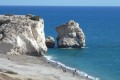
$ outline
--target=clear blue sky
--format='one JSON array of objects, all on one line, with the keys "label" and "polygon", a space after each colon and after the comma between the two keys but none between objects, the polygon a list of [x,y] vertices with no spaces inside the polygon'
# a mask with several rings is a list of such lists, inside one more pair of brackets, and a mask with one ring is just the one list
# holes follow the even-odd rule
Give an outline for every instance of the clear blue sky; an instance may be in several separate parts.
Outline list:
[{"label": "clear blue sky", "polygon": [[25,5],[28,6],[26,5],[39,6],[120,6],[120,0],[0,0],[0,5]]}]

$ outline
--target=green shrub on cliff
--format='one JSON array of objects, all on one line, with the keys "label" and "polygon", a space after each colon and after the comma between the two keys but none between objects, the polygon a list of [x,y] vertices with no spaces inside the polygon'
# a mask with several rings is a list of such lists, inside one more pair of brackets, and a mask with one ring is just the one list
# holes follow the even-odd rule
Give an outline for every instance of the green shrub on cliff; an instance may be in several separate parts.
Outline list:
[{"label": "green shrub on cliff", "polygon": [[39,21],[40,17],[38,16],[34,16],[30,18],[32,20]]},{"label": "green shrub on cliff", "polygon": [[5,14],[5,16],[14,16],[14,14]]},{"label": "green shrub on cliff", "polygon": [[32,17],[34,15],[30,14],[27,14],[26,17]]}]

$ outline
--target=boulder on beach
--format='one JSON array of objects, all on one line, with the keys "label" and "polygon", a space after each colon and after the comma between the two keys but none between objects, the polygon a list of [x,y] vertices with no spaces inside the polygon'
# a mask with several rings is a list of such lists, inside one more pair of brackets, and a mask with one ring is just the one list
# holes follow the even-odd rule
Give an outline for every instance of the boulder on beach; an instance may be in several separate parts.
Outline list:
[{"label": "boulder on beach", "polygon": [[73,20],[70,20],[68,23],[60,25],[61,26],[56,27],[56,30],[58,34],[57,39],[57,46],[60,48],[70,48],[68,47],[75,48],[80,48],[85,46],[85,37],[84,33],[80,27],[78,23]]},{"label": "boulder on beach", "polygon": [[10,15],[12,16],[4,15],[0,15],[0,53],[9,54],[14,54],[12,55],[17,54],[15,55],[24,54],[30,54],[34,55],[38,54],[40,55],[44,55],[44,54],[47,50],[47,48],[45,44],[45,40],[44,27],[44,21],[41,17],[40,20],[38,16],[33,18],[29,17],[31,16],[21,15]]},{"label": "boulder on beach", "polygon": [[55,39],[53,37],[49,36],[45,38],[46,42],[46,46],[49,48],[53,48],[55,45]]}]

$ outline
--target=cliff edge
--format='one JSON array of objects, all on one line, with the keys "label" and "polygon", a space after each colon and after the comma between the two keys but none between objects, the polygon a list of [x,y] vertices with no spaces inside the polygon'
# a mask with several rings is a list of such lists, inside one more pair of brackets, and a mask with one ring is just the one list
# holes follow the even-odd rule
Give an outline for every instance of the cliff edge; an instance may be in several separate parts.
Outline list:
[{"label": "cliff edge", "polygon": [[0,15],[0,53],[11,54],[15,55],[14,54],[18,55],[21,54],[38,55],[38,54],[40,55],[44,55],[44,54],[47,50],[47,48],[45,44],[45,40],[44,27],[44,20],[41,18],[40,20],[38,17],[26,15]]}]

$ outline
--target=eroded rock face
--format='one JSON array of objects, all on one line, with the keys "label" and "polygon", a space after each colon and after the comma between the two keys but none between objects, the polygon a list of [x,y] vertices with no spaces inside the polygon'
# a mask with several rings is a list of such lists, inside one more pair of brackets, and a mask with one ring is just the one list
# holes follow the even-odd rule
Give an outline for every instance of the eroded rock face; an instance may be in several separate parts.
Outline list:
[{"label": "eroded rock face", "polygon": [[55,45],[55,41],[53,37],[50,36],[46,37],[45,41],[46,39],[46,46],[49,48],[53,48]]},{"label": "eroded rock face", "polygon": [[0,15],[0,53],[15,54],[34,54],[32,55],[37,54],[39,54],[44,55],[44,54],[47,50],[47,48],[45,44],[45,40],[44,27],[44,21],[43,19],[39,19],[39,21],[37,20],[30,20],[32,19],[28,16],[22,15],[16,15],[10,16]]},{"label": "eroded rock face", "polygon": [[75,48],[80,48],[85,46],[85,36],[81,28],[80,28],[78,23],[72,20],[69,21],[69,22],[60,26],[56,27],[56,30],[58,34],[57,40],[57,44],[59,48],[68,48],[70,47]]}]

